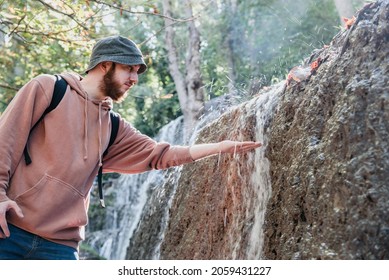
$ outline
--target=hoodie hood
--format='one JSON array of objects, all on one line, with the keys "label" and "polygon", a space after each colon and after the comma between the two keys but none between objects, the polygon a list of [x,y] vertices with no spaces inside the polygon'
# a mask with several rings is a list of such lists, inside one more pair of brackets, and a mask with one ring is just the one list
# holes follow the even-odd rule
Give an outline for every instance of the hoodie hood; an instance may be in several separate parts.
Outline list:
[{"label": "hoodie hood", "polygon": [[91,99],[83,88],[80,82],[83,78],[82,76],[76,73],[63,73],[59,75],[64,79],[65,79],[69,86],[79,95],[85,99],[90,101],[96,105],[100,105],[104,110],[111,110],[113,107],[113,100],[109,97],[105,97],[105,98],[101,100]]}]

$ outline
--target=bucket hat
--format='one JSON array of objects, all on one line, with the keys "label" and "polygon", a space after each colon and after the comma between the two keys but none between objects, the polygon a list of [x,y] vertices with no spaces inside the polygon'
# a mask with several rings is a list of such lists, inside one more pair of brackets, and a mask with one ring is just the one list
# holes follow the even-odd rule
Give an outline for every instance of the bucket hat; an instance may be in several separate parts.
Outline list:
[{"label": "bucket hat", "polygon": [[112,36],[104,38],[98,41],[93,48],[88,67],[86,73],[95,67],[100,63],[104,61],[109,61],[122,64],[129,65],[140,65],[138,72],[139,75],[144,72],[147,68],[140,50],[133,41],[124,37],[120,36]]}]

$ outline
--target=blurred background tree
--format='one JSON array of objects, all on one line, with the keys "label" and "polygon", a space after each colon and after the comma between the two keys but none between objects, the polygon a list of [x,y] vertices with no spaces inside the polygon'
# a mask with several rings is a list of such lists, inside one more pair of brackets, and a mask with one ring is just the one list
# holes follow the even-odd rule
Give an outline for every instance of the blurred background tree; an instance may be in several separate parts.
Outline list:
[{"label": "blurred background tree", "polygon": [[[162,126],[182,114],[183,109],[178,101],[177,86],[169,68],[169,63],[166,39],[166,19],[163,15],[162,1],[140,0],[133,1],[87,0],[0,0],[0,112],[2,112],[20,87],[33,77],[43,73],[59,73],[65,71],[72,71],[82,74],[87,65],[92,46],[101,37],[120,34],[137,41],[144,54],[150,70],[140,77],[139,84],[131,90],[125,102],[115,105],[115,109],[125,117],[144,133],[154,136]],[[213,0],[211,1],[193,1],[191,4],[195,25],[199,32],[201,45],[199,44],[201,81],[205,101],[215,97],[227,94],[234,95],[237,101],[246,99],[256,93],[262,87],[284,79],[290,68],[298,64],[315,49],[329,43],[334,35],[341,30],[340,9],[333,0]],[[178,67],[185,76],[190,65],[186,61],[189,43],[188,26],[192,24],[184,10],[189,1],[172,0],[171,26],[175,33],[174,42],[177,47]],[[362,5],[360,0],[349,0],[355,12]]]}]

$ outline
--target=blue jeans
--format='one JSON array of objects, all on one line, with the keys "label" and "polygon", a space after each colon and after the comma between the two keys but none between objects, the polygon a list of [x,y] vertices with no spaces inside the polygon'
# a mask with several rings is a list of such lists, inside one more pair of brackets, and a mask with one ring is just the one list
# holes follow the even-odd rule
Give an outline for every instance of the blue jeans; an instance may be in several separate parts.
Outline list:
[{"label": "blue jeans", "polygon": [[10,224],[8,224],[10,232],[10,237],[6,238],[0,238],[0,259],[17,260],[78,260],[78,253],[76,249],[71,247],[49,241],[29,232],[23,230]]}]

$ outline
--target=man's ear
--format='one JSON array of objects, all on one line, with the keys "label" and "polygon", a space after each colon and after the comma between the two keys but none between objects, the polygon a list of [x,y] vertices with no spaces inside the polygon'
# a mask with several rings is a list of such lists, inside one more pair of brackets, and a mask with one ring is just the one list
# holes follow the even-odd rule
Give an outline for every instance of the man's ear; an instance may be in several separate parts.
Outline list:
[{"label": "man's ear", "polygon": [[108,61],[104,61],[104,62],[99,63],[98,68],[99,66],[99,69],[105,73],[107,73],[110,69],[112,65],[112,62]]}]

